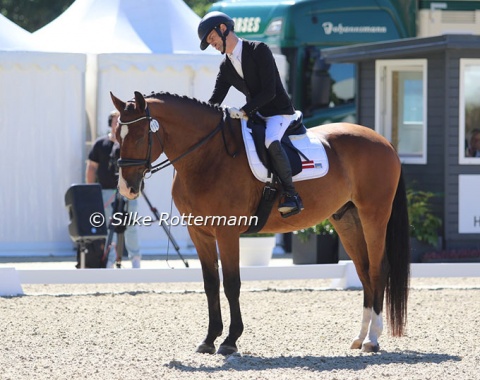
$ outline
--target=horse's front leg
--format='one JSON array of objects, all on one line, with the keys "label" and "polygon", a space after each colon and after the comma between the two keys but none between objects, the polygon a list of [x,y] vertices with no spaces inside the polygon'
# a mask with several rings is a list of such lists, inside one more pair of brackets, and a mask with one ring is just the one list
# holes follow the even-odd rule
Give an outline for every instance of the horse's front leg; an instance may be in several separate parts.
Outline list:
[{"label": "horse's front leg", "polygon": [[224,355],[229,355],[238,351],[236,343],[243,332],[244,327],[242,319],[239,300],[241,284],[239,262],[239,236],[237,231],[233,230],[219,232],[217,239],[222,265],[224,291],[229,303],[230,313],[231,318],[230,323],[229,334],[219,348],[218,353]]},{"label": "horse's front leg", "polygon": [[204,287],[207,298],[208,305],[209,321],[207,336],[197,348],[195,352],[214,354],[216,350],[214,343],[217,337],[221,335],[223,330],[223,325],[221,313],[219,292],[220,284],[218,269],[218,260],[215,237],[205,235],[198,231],[191,229],[189,233],[196,248],[199,259],[201,263],[204,283]]}]

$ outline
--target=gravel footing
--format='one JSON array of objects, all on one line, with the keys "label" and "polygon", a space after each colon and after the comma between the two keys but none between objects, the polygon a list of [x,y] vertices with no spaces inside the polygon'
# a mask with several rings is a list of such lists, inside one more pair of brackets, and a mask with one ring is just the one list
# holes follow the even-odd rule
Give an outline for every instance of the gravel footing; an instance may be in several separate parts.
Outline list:
[{"label": "gravel footing", "polygon": [[[273,380],[334,379],[480,379],[480,279],[413,279],[409,302],[407,333],[404,338],[390,337],[387,325],[380,339],[380,352],[373,354],[350,349],[350,343],[359,330],[362,311],[363,292],[359,290],[327,290],[328,283],[321,280],[297,281],[247,282],[242,285],[241,303],[245,330],[238,343],[240,353],[227,357],[194,353],[196,346],[204,338],[208,324],[206,299],[201,283],[77,285],[24,285],[25,297],[0,297],[0,379],[85,379],[118,380],[143,379],[269,379]],[[224,334],[218,340],[219,345],[228,332],[229,318],[227,302],[222,292]]]}]

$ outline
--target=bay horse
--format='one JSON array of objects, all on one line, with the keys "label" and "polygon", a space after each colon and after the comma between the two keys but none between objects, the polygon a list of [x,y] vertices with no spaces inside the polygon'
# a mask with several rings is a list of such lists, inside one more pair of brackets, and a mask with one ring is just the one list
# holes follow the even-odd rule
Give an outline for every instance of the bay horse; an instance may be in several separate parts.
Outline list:
[{"label": "bay horse", "polygon": [[[382,309],[385,295],[387,318],[392,336],[402,336],[405,330],[409,281],[409,227],[405,188],[400,161],[394,147],[383,137],[368,127],[345,123],[335,123],[309,128],[324,144],[329,159],[329,171],[324,177],[296,182],[296,188],[303,200],[305,209],[299,214],[283,219],[275,207],[261,232],[283,233],[304,229],[327,219],[333,224],[346,251],[353,262],[362,284],[364,293],[362,321],[359,333],[354,339],[350,347],[372,353],[379,350],[378,339],[383,329]],[[248,164],[239,120],[231,119],[230,129],[224,119],[224,109],[195,99],[168,93],[158,93],[145,96],[135,91],[134,99],[124,102],[111,94],[112,102],[121,115],[115,135],[120,144],[119,175],[119,187],[121,194],[129,199],[136,199],[141,192],[145,175],[161,168],[152,164],[164,152],[176,171],[172,188],[174,203],[181,214],[203,217],[242,217],[254,215],[261,197],[264,185],[253,176]],[[207,335],[196,351],[202,353],[229,355],[237,351],[237,341],[244,329],[239,300],[241,284],[239,262],[239,236],[249,226],[188,223],[187,227],[201,263],[209,317]],[[218,257],[221,261],[224,291],[229,304],[230,324],[228,335],[216,351],[215,340],[222,334],[223,328],[220,304],[220,285]]]}]

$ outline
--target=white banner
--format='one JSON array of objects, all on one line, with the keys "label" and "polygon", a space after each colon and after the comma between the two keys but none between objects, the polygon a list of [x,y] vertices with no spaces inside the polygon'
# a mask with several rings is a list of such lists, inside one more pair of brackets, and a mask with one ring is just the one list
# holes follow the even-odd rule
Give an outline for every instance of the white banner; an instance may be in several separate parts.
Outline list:
[{"label": "white banner", "polygon": [[459,233],[480,233],[480,195],[479,191],[480,187],[480,175],[459,175],[459,224],[458,222],[459,229]]}]

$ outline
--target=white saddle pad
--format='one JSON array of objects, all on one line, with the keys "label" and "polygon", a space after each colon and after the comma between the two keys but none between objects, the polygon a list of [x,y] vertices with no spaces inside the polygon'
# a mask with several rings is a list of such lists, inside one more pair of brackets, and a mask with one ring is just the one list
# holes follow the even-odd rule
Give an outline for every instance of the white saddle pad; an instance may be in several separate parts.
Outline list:
[{"label": "white saddle pad", "polygon": [[[308,159],[301,157],[302,163],[302,171],[293,177],[293,182],[321,177],[327,174],[329,167],[328,160],[324,146],[316,136],[307,130],[307,134],[289,136],[294,146],[302,152]],[[268,172],[260,160],[257,154],[251,131],[247,126],[247,122],[241,119],[243,137],[249,164],[252,172],[259,181],[266,182],[267,180]]]}]

